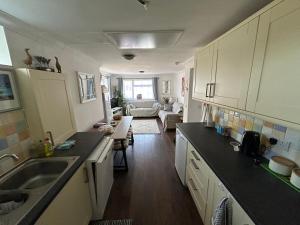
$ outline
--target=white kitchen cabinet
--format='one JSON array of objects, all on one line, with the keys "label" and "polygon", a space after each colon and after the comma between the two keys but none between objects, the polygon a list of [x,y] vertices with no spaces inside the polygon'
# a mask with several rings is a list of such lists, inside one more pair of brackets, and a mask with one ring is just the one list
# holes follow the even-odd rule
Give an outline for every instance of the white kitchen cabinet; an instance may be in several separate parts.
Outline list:
[{"label": "white kitchen cabinet", "polygon": [[197,207],[199,213],[204,222],[205,219],[208,193],[209,185],[209,169],[205,162],[190,143],[188,143],[187,161],[186,178],[186,182],[189,189]]},{"label": "white kitchen cabinet", "polygon": [[204,100],[209,101],[210,97],[209,96],[209,88],[210,88],[209,84],[210,84],[212,79],[212,75],[215,69],[215,60],[216,56],[214,56],[214,45],[210,45],[202,49],[201,49],[196,53],[195,60],[195,70],[193,86],[193,93],[192,97],[197,100]]},{"label": "white kitchen cabinet", "polygon": [[27,69],[17,69],[16,72],[20,95],[26,116],[32,139],[37,141],[39,140],[43,140],[47,131],[51,131],[53,135],[54,141],[56,144],[64,141],[73,134],[75,133],[75,129],[73,113],[71,105],[71,100],[67,80],[65,74],[47,72],[43,71]]},{"label": "white kitchen cabinet", "polygon": [[228,197],[231,205],[232,225],[255,225],[249,217],[230,193],[224,185],[206,163],[204,159],[200,155],[194,147],[189,142],[188,145],[186,171],[186,183],[200,215],[205,225],[212,225],[212,217],[214,214],[215,210],[220,203],[223,198]]},{"label": "white kitchen cabinet", "polygon": [[69,224],[76,225],[88,225],[90,221],[92,215],[92,211],[90,199],[88,183],[85,165],[84,163],[76,172],[67,183],[50,204],[37,221],[34,225],[65,225]]},{"label": "white kitchen cabinet", "polygon": [[258,18],[254,18],[254,19],[226,34],[216,42],[215,55],[217,55],[216,66],[216,72],[213,76],[212,82],[215,86],[212,100],[214,103],[245,110],[249,82],[251,71],[258,23]]},{"label": "white kitchen cabinet", "polygon": [[300,79],[299,61],[300,57],[300,0],[285,0],[260,16],[253,66],[247,104],[247,111],[290,122],[300,124],[300,106],[299,102],[300,96],[300,91],[299,87]]}]

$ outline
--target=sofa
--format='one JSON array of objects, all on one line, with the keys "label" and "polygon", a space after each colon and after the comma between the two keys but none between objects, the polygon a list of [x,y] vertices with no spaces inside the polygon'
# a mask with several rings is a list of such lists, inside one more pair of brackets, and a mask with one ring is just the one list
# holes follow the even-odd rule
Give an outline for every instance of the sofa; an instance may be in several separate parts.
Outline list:
[{"label": "sofa", "polygon": [[127,102],[126,109],[126,115],[132,116],[135,117],[157,117],[161,106],[157,101],[153,100],[137,100],[135,101],[131,101]]},{"label": "sofa", "polygon": [[162,122],[164,130],[165,131],[168,129],[175,129],[176,127],[176,123],[178,123],[182,122],[181,119],[181,118],[183,114],[183,104],[176,102],[172,103],[174,104],[168,104],[166,108],[166,104],[163,109],[159,110],[158,116]]}]

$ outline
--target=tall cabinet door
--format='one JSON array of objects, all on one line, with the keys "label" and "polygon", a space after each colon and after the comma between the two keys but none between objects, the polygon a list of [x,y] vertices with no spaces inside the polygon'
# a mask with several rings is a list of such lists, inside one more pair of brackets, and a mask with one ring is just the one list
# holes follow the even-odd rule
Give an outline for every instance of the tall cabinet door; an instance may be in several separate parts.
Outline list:
[{"label": "tall cabinet door", "polygon": [[35,97],[41,120],[42,125],[44,132],[51,131],[55,142],[55,144],[62,142],[67,138],[74,134],[75,130],[73,119],[73,116],[70,104],[71,100],[67,83],[66,78],[63,74],[56,74],[47,72],[43,72],[43,74],[39,71],[31,70],[31,74]]},{"label": "tall cabinet door", "polygon": [[211,83],[212,73],[213,68],[214,64],[213,45],[211,45],[207,47],[198,51],[195,58],[195,70],[193,88],[193,93],[192,97],[197,100],[204,100],[209,101],[209,92],[208,88],[209,88],[208,84]]},{"label": "tall cabinet door", "polygon": [[215,78],[215,90],[213,102],[231,107],[242,109],[245,109],[249,82],[250,77],[257,30],[258,22],[258,17],[248,23],[234,30],[220,39],[216,45],[217,62]]},{"label": "tall cabinet door", "polygon": [[300,106],[299,102],[300,96],[300,42],[300,0],[286,0],[271,9],[265,13],[261,15],[259,25],[252,73],[247,104],[247,110],[263,115],[295,123],[300,124]]}]

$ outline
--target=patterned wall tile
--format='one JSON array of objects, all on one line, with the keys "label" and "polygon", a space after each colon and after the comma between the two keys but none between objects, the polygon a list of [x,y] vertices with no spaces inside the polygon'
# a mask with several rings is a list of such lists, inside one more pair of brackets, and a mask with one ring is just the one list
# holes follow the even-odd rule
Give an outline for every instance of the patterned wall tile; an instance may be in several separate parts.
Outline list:
[{"label": "patterned wall tile", "polygon": [[12,135],[12,134],[16,133],[16,125],[13,123],[9,123],[11,124],[7,124],[3,126],[4,130],[6,136]]},{"label": "patterned wall tile", "polygon": [[6,139],[9,147],[14,145],[18,143],[19,143],[19,137],[18,133],[14,133],[14,134],[7,136]]},{"label": "patterned wall tile", "polygon": [[6,139],[0,139],[0,151],[4,150],[4,149],[8,148],[8,144]]},{"label": "patterned wall tile", "polygon": [[262,138],[261,139],[262,143],[267,143],[269,138],[273,137],[283,141],[290,142],[290,148],[288,152],[282,151],[277,151],[275,146],[271,148],[271,151],[267,151],[266,157],[271,156],[278,154],[282,155],[296,161],[300,167],[300,131],[289,128],[276,124],[266,121],[260,119],[249,115],[245,115],[237,112],[225,110],[219,108],[219,112],[220,118],[216,126],[227,126],[232,127],[231,136],[237,141],[241,142],[242,135],[245,130],[251,130],[256,131],[262,134]]}]

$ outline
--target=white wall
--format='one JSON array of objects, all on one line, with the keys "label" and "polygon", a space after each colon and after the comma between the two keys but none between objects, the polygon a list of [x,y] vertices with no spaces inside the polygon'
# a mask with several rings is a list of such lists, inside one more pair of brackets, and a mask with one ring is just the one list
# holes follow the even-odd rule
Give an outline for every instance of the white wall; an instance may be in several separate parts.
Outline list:
[{"label": "white wall", "polygon": [[[84,131],[91,127],[96,122],[104,118],[102,103],[99,70],[99,63],[93,59],[74,49],[63,44],[62,43],[42,38],[39,36],[33,37],[24,32],[6,27],[6,34],[13,65],[15,68],[24,67],[23,59],[25,58],[24,48],[30,48],[31,55],[40,55],[52,59],[51,64],[53,65],[55,55],[59,58],[63,73],[66,74],[71,88],[71,94],[74,111],[76,125],[77,131]],[[75,71],[79,71],[96,74],[97,100],[89,103],[81,104],[78,91],[77,75]]]}]

